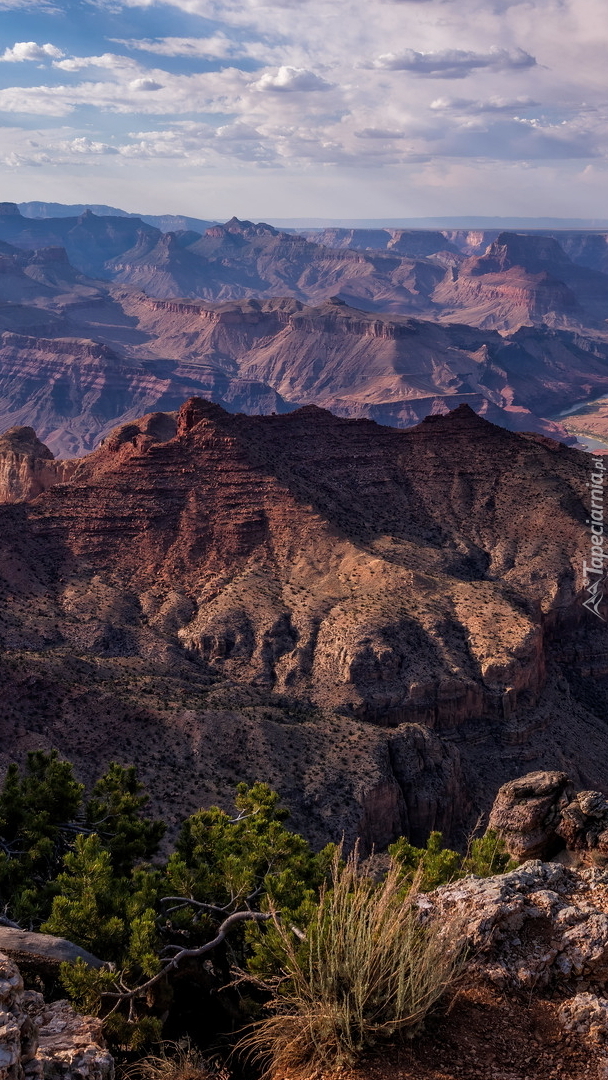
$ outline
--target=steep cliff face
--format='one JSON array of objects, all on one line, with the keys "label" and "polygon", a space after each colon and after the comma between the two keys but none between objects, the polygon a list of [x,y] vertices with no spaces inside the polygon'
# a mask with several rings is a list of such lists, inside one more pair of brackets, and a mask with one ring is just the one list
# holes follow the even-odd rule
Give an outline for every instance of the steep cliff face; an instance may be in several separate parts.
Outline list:
[{"label": "steep cliff face", "polygon": [[[276,781],[313,833],[327,836],[333,800],[340,797],[347,831],[384,843],[405,826],[418,837],[436,825],[460,828],[527,754],[547,767],[571,752],[583,773],[604,777],[597,715],[576,687],[558,689],[560,656],[551,641],[578,656],[567,669],[582,674],[589,657],[590,615],[580,607],[588,474],[585,456],[550,441],[516,436],[479,418],[465,406],[404,432],[335,416],[312,405],[283,416],[253,417],[227,414],[219,405],[193,398],[175,418],[156,415],[123,427],[80,464],[69,483],[56,485],[27,505],[1,508],[4,678],[21,682],[4,720],[10,746],[26,747],[41,712],[31,706],[37,695],[53,704],[45,736],[78,756],[90,725],[96,742],[140,759],[151,770],[160,731],[169,725],[174,742],[164,767],[175,777],[197,747],[191,797],[196,798],[204,762],[215,761],[204,790],[243,769]],[[150,685],[133,710],[117,705],[125,725],[114,719],[118,677],[127,686]],[[26,652],[39,657],[26,689],[13,662]],[[595,646],[595,683],[600,699],[608,671],[608,656]],[[83,717],[73,731],[69,716]]]},{"label": "steep cliff face", "polygon": [[[408,426],[430,412],[447,411],[462,402],[513,430],[531,430],[574,442],[552,417],[573,402],[608,391],[606,321],[608,313],[608,276],[573,262],[553,237],[501,233],[478,258],[462,248],[466,238],[408,230],[386,230],[384,250],[361,250],[364,237],[338,237],[342,246],[331,248],[267,226],[234,220],[206,231],[162,234],[131,218],[83,218],[39,221],[19,217],[9,205],[0,227],[19,247],[0,241],[0,427],[33,426],[55,454],[69,456],[89,452],[115,425],[152,409],[174,410],[186,394],[202,394],[236,411],[281,412],[312,402],[348,417],[366,416],[384,423]],[[106,240],[113,255],[102,264],[106,280],[93,280],[72,266],[63,247],[34,248],[41,241],[83,248],[98,268]],[[481,237],[468,237],[474,248]]]},{"label": "steep cliff face", "polygon": [[31,427],[14,427],[0,436],[0,503],[27,502],[55,484],[67,481],[74,472],[77,465],[76,461],[55,461],[51,452],[38,438]]},{"label": "steep cliff face", "polygon": [[514,329],[523,324],[534,325],[545,323],[552,326],[588,325],[603,329],[608,313],[608,278],[602,272],[573,263],[556,239],[548,236],[501,233],[487,248],[483,255],[466,259],[448,273],[433,294],[433,300],[444,308],[442,318],[451,318],[458,307],[467,312],[466,320],[476,325],[504,330]]}]

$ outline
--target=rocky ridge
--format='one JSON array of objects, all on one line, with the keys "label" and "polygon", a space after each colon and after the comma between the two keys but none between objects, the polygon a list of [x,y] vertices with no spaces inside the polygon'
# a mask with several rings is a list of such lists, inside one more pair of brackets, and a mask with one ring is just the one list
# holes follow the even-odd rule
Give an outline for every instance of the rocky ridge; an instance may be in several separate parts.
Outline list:
[{"label": "rocky ridge", "polygon": [[256,417],[228,414],[217,405],[193,398],[175,416],[158,414],[121,426],[63,482],[27,502],[0,507],[2,679],[7,691],[0,716],[5,732],[4,761],[34,745],[57,746],[89,776],[107,755],[138,763],[144,778],[154,775],[156,804],[166,812],[177,784],[181,811],[228,795],[234,778],[266,779],[278,786],[294,813],[294,823],[313,837],[328,838],[337,812],[348,837],[360,833],[366,844],[384,845],[404,830],[420,841],[435,827],[460,836],[502,782],[528,764],[561,770],[569,759],[593,787],[607,782],[602,751],[608,657],[581,602],[588,466],[584,455],[541,437],[515,435],[486,422],[465,406],[404,431],[343,419],[312,406],[281,416]]},{"label": "rocky ridge", "polygon": [[136,291],[100,282],[80,285],[76,296],[62,283],[55,292],[42,292],[34,304],[26,300],[0,306],[0,426],[33,426],[57,457],[75,456],[91,450],[118,422],[134,420],[144,412],[176,410],[188,394],[210,397],[231,411],[286,413],[301,404],[316,404],[346,416],[364,416],[397,426],[412,426],[430,413],[445,412],[464,402],[491,420],[515,430],[534,430],[558,439],[575,441],[560,424],[545,417],[587,394],[605,392],[608,387],[608,344],[590,341],[568,330],[525,327],[510,335],[455,324],[442,326],[424,320],[359,311],[334,298],[314,308],[290,298],[212,303],[149,299]]},{"label": "rocky ridge", "polygon": [[13,204],[0,204],[0,427],[33,426],[58,457],[76,456],[91,450],[118,422],[133,420],[146,411],[175,409],[188,393],[210,397],[232,411],[283,412],[310,402],[346,416],[366,416],[382,423],[406,427],[465,402],[482,415],[513,430],[531,430],[575,442],[556,417],[574,402],[605,394],[608,388],[608,282],[596,236],[586,246],[572,237],[572,259],[556,239],[541,235],[497,234],[484,251],[488,237],[401,230],[388,235],[385,250],[362,250],[363,237],[350,247],[337,232],[331,248],[294,234],[235,218],[200,233],[189,229],[165,233],[133,217],[23,218]]},{"label": "rocky ridge", "polygon": [[215,301],[256,297],[290,296],[309,304],[319,304],[334,294],[355,307],[375,311],[418,314],[432,320],[461,321],[482,327],[514,330],[523,324],[583,328],[596,333],[605,331],[608,314],[607,239],[602,235],[569,233],[554,235],[464,231],[392,230],[330,230],[309,236],[281,231],[267,224],[233,219],[198,232],[189,228],[165,233],[135,217],[96,216],[89,210],[75,218],[34,219],[22,217],[14,204],[0,204],[0,239],[20,249],[63,248],[78,272],[134,286],[157,298],[200,298]]}]

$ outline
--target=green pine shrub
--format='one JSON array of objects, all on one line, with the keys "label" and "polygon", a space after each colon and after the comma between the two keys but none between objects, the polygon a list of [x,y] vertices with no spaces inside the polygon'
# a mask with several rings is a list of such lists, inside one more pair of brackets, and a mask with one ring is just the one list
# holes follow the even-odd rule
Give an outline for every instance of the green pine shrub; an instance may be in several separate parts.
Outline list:
[{"label": "green pine shrub", "polygon": [[410,884],[415,880],[420,891],[430,891],[444,884],[470,874],[483,877],[504,873],[517,865],[511,859],[502,840],[495,831],[489,829],[483,837],[471,840],[465,856],[444,846],[442,833],[432,831],[424,848],[417,848],[404,837],[400,837],[388,850],[391,857],[400,869],[405,883]]}]

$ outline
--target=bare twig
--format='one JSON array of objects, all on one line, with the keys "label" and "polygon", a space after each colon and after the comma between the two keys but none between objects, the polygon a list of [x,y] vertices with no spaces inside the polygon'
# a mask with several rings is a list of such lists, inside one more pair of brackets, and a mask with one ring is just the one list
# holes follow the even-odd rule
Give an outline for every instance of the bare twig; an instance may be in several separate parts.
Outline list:
[{"label": "bare twig", "polygon": [[192,898],[179,897],[175,896],[170,896],[161,898],[160,904],[171,903],[175,905],[167,910],[167,914],[185,907],[191,906],[219,914],[226,914],[230,905],[223,907],[198,901]]},{"label": "bare twig", "polygon": [[236,824],[248,819],[254,816],[259,813],[261,808],[257,808],[257,809],[248,813],[242,811],[234,818],[228,820],[227,824]]}]

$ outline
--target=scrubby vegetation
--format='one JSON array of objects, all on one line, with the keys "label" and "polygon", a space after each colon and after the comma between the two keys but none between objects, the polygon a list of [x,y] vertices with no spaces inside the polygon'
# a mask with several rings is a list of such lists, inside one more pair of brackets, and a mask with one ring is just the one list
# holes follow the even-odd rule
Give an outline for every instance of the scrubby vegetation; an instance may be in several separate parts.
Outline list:
[{"label": "scrubby vegetation", "polygon": [[282,974],[279,991],[271,1005],[271,1015],[257,1024],[244,1044],[267,1063],[266,1075],[274,1080],[288,1076],[294,1080],[353,1063],[362,1052],[399,1032],[415,1030],[457,978],[463,961],[462,931],[458,923],[421,922],[414,889],[404,890],[401,869],[394,864],[379,885],[363,874],[356,851],[341,865],[338,851],[333,858],[330,879],[322,885],[318,902],[302,937],[274,916],[275,950]]},{"label": "scrubby vegetation", "polygon": [[208,1060],[186,1041],[185,1045],[170,1042],[163,1044],[158,1054],[146,1055],[131,1066],[122,1070],[122,1080],[230,1080],[229,1072],[218,1062]]},{"label": "scrubby vegetation", "polygon": [[62,985],[78,1008],[103,1015],[111,1043],[139,1051],[161,1039],[164,1021],[171,1025],[173,995],[189,982],[202,997],[223,987],[232,1029],[254,1022],[248,1044],[264,1056],[271,1076],[353,1059],[370,1044],[397,1031],[413,1030],[453,980],[461,959],[457,927],[421,925],[414,902],[416,893],[468,873],[487,875],[505,870],[509,861],[498,838],[491,833],[471,843],[465,857],[444,847],[439,833],[433,833],[422,850],[402,838],[390,848],[390,870],[379,882],[367,874],[356,852],[345,859],[335,845],[315,854],[305,839],[287,829],[278,796],[264,783],[237,786],[233,815],[215,807],[198,811],[183,822],[172,854],[159,855],[165,825],[146,816],[146,797],[133,769],[112,764],[87,797],[71,766],[54,754],[30,753],[25,770],[10,766],[0,796],[0,921],[65,937],[110,965],[97,971],[81,961],[61,966]]},{"label": "scrubby vegetation", "polygon": [[415,882],[419,891],[430,891],[450,881],[469,875],[484,877],[503,873],[517,865],[510,859],[503,843],[495,831],[489,830],[481,838],[471,838],[465,855],[445,847],[441,832],[431,832],[425,848],[416,848],[403,836],[387,849],[393,861],[400,869],[404,881]]}]

